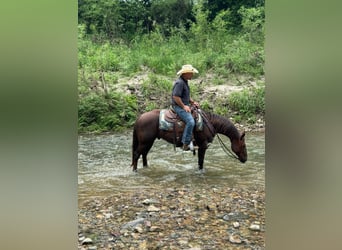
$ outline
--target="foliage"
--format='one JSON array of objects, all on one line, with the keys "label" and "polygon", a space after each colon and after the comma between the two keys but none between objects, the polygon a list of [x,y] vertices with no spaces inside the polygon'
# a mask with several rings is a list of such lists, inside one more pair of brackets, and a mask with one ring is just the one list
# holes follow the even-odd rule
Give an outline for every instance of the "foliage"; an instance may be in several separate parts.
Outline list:
[{"label": "foliage", "polygon": [[87,131],[94,132],[110,131],[119,130],[120,128],[132,126],[135,121],[136,115],[137,103],[135,97],[131,95],[123,95],[119,93],[112,92],[107,94],[102,94],[91,92],[83,98],[79,98],[79,108],[78,112],[79,122],[79,132]]},{"label": "foliage", "polygon": [[221,11],[225,11],[229,10],[230,14],[227,20],[230,24],[229,29],[232,31],[240,32],[242,27],[241,22],[242,18],[239,12],[240,8],[243,6],[246,8],[253,8],[260,7],[265,5],[265,1],[263,0],[241,0],[237,1],[233,0],[224,0],[226,1],[218,0],[206,0],[203,4],[203,8],[209,11],[208,21],[211,22],[214,20]]},{"label": "foliage", "polygon": [[85,24],[87,34],[97,35],[93,37],[98,40],[99,36],[112,40],[122,40],[129,41],[137,35],[148,34],[152,31],[155,31],[156,25],[163,25],[162,33],[169,35],[172,28],[177,27],[187,23],[189,18],[191,19],[192,4],[192,0],[161,0],[157,1],[147,0],[100,0],[78,0],[78,15],[79,23]]},{"label": "foliage", "polygon": [[256,118],[255,115],[258,114],[265,115],[265,87],[263,83],[258,86],[247,88],[241,91],[230,94],[229,99],[229,105],[232,110],[238,112],[238,116],[236,118],[240,120],[245,119],[249,121],[250,123],[254,123]]},{"label": "foliage", "polygon": [[87,34],[91,34],[98,41],[104,39],[129,41],[139,35],[149,34],[158,28],[163,35],[170,36],[174,33],[171,31],[175,28],[180,28],[184,27],[187,31],[194,24],[199,28],[209,32],[208,27],[202,25],[213,23],[217,26],[218,18],[224,21],[225,30],[239,32],[244,28],[242,21],[244,17],[242,12],[240,12],[241,6],[246,9],[264,7],[264,0],[242,0],[238,1],[232,0],[201,0],[197,1],[187,0],[87,0],[78,0],[78,17],[79,23],[85,25]]},{"label": "foliage", "polygon": [[149,111],[153,109],[160,108],[165,108],[169,106],[170,104],[171,92],[173,84],[170,80],[165,79],[152,74],[150,74],[148,79],[142,83],[141,89],[141,93],[143,94],[144,99],[145,111]]},{"label": "foliage", "polygon": [[[225,1],[211,0],[204,1],[180,0],[79,0],[78,57],[79,77],[78,81],[79,97],[79,130],[97,132],[115,130],[132,126],[138,114],[156,108],[166,108],[170,103],[170,95],[173,82],[181,65],[191,63],[204,75],[208,72],[215,77],[210,84],[217,85],[223,84],[229,79],[233,79],[239,75],[246,75],[257,78],[264,74],[264,0]],[[252,87],[239,93],[234,93],[227,99],[217,99],[214,106],[211,100],[200,100],[203,89],[203,85],[192,85],[191,92],[193,99],[201,101],[201,107],[223,115],[232,111],[236,112],[235,119],[240,121],[245,120],[254,121],[257,114],[265,114],[264,93],[264,86]],[[119,85],[122,78],[130,78],[142,72],[149,72],[148,78],[141,81],[130,94],[120,90],[124,85]],[[103,82],[102,91],[91,89],[92,82]],[[140,95],[135,96],[137,90]]]},{"label": "foliage", "polygon": [[241,24],[243,29],[242,30],[244,35],[247,36],[249,41],[259,42],[264,40],[264,7],[252,8],[247,8],[243,6],[239,9],[238,13],[241,15],[242,19]]}]

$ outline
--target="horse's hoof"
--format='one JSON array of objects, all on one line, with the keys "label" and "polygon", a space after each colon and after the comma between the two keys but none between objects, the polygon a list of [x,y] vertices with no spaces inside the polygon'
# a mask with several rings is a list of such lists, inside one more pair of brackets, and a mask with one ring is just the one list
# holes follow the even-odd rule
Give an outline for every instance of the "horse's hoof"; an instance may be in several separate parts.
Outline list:
[{"label": "horse's hoof", "polygon": [[206,171],[202,168],[203,169],[198,169],[197,173],[202,174],[204,174]]}]

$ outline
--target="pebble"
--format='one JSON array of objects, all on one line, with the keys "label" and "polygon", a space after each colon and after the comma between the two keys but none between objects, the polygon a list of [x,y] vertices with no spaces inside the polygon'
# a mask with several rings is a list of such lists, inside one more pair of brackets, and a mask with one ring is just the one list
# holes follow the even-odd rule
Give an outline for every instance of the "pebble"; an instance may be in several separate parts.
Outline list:
[{"label": "pebble", "polygon": [[224,215],[222,219],[226,221],[229,221],[229,215],[225,214],[227,215]]},{"label": "pebble", "polygon": [[188,241],[186,240],[182,239],[178,241],[179,244],[183,246],[188,244]]},{"label": "pebble", "polygon": [[81,241],[85,240],[85,236],[79,236],[79,242],[83,242]]},{"label": "pebble", "polygon": [[235,234],[229,236],[229,241],[232,243],[237,244],[241,244],[242,242],[242,241],[239,235]]},{"label": "pebble", "polygon": [[143,200],[142,204],[146,205],[155,204],[159,203],[158,200],[154,199],[147,199]]},{"label": "pebble", "polygon": [[256,224],[251,224],[249,228],[251,230],[256,231],[260,231],[260,225],[255,223]]},{"label": "pebble", "polygon": [[144,223],[146,227],[151,227],[152,224],[151,221],[145,221]]},{"label": "pebble", "polygon": [[147,209],[148,212],[157,212],[161,210],[153,205],[150,205]]},{"label": "pebble", "polygon": [[234,228],[238,228],[240,226],[239,222],[233,222],[233,226]]},{"label": "pebble", "polygon": [[104,215],[106,219],[109,219],[113,217],[113,214],[109,213],[105,213]]},{"label": "pebble", "polygon": [[149,230],[151,232],[160,232],[161,230],[161,228],[157,226],[151,226]]},{"label": "pebble", "polygon": [[86,244],[91,244],[94,242],[89,238],[85,238],[82,242],[81,244],[83,245]]},{"label": "pebble", "polygon": [[[143,189],[138,192],[125,191],[112,195],[100,200],[89,199],[79,204],[78,218],[79,218],[78,250],[84,249],[125,249],[129,250],[144,249],[167,249],[174,250],[178,249],[191,250],[218,249],[265,249],[265,231],[260,229],[265,222],[264,204],[265,194],[263,189],[238,188],[222,187],[215,185],[206,184],[202,186],[175,186],[171,188],[159,185],[152,189]],[[89,236],[89,243],[81,244]],[[103,219],[98,219],[98,214],[103,215]],[[260,232],[254,234],[253,229]]]},{"label": "pebble", "polygon": [[139,250],[147,250],[148,249],[147,242],[148,241],[144,241],[140,243],[139,246]]},{"label": "pebble", "polygon": [[142,201],[142,204],[146,205],[150,205],[151,204],[150,199],[146,199]]},{"label": "pebble", "polygon": [[142,233],[143,232],[143,228],[139,225],[137,225],[134,229],[135,232]]},{"label": "pebble", "polygon": [[133,228],[137,225],[143,223],[145,219],[143,218],[138,218],[138,219],[131,221],[127,223],[122,226],[122,229]]}]

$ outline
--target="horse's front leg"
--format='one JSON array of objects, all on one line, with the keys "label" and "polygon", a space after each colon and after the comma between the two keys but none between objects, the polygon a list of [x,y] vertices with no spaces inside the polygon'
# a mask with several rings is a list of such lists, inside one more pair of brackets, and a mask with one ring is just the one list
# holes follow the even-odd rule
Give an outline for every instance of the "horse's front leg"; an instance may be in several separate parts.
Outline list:
[{"label": "horse's front leg", "polygon": [[143,163],[143,167],[148,167],[147,158],[147,153],[146,153],[142,155]]},{"label": "horse's front leg", "polygon": [[201,146],[203,147],[199,147],[198,152],[198,162],[199,170],[203,170],[203,166],[205,154],[207,147],[205,146]]}]

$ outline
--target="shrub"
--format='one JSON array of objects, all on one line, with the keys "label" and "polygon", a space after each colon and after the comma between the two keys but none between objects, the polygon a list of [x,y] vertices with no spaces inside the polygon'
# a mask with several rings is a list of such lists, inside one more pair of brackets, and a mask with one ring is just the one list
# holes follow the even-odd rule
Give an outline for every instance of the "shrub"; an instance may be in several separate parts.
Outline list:
[{"label": "shrub", "polygon": [[265,93],[265,86],[258,86],[256,87],[247,88],[239,92],[235,92],[230,94],[228,102],[231,109],[238,112],[242,119],[245,119],[252,123],[255,122],[255,114],[265,115],[265,98],[264,100]]},{"label": "shrub", "polygon": [[129,127],[133,125],[135,121],[137,112],[136,113],[137,105],[135,96],[129,95],[124,95],[121,93],[112,92],[107,94],[100,94],[92,92],[86,96],[79,99],[79,108],[78,112],[79,122],[79,129],[81,132],[88,131],[92,132],[115,131],[125,127]]}]

